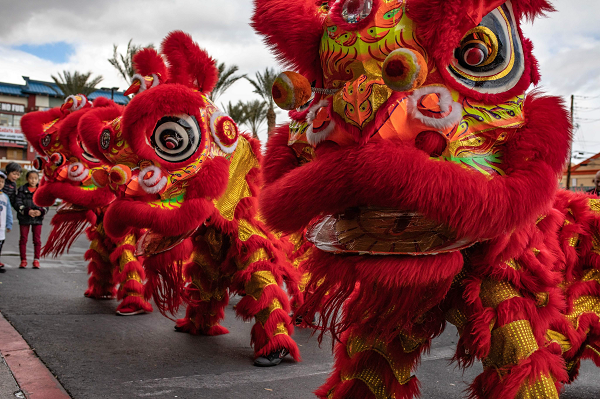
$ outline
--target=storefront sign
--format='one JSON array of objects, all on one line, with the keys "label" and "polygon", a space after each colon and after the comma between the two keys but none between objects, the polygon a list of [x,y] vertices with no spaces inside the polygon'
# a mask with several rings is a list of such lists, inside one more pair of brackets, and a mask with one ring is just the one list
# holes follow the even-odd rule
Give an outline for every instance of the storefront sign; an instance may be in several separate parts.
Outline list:
[{"label": "storefront sign", "polygon": [[25,145],[26,141],[25,137],[20,128],[0,126],[0,141],[9,142],[13,142],[19,144]]},{"label": "storefront sign", "polygon": [[25,113],[25,105],[20,104],[8,103],[0,102],[0,112],[22,113]]}]

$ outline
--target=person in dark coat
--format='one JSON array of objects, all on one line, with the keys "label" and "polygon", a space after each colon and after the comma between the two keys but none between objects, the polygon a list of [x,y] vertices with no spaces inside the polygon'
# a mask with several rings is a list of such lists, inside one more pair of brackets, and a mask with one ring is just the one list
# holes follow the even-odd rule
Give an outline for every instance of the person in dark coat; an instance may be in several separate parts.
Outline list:
[{"label": "person in dark coat", "polygon": [[44,215],[48,212],[48,207],[40,207],[34,204],[33,196],[38,187],[39,179],[39,174],[35,171],[29,171],[26,176],[27,183],[17,189],[16,202],[17,217],[20,225],[20,238],[19,243],[21,262],[19,267],[24,269],[27,265],[26,249],[30,226],[33,233],[34,255],[33,268],[38,269],[40,265],[39,261],[41,249],[41,233]]},{"label": "person in dark coat", "polygon": [[17,186],[16,182],[19,178],[21,174],[22,169],[20,165],[15,162],[10,162],[6,167],[6,173],[7,177],[5,181],[5,184],[2,190],[9,198],[11,205],[16,208],[16,196]]}]

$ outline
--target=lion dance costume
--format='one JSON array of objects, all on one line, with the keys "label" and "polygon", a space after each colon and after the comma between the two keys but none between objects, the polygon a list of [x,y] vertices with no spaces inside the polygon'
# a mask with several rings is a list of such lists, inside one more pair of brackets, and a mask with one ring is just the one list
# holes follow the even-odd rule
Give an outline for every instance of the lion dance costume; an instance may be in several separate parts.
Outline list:
[{"label": "lion dance costume", "polygon": [[293,330],[288,295],[281,287],[286,282],[292,294],[298,296],[298,275],[282,250],[285,246],[265,228],[256,215],[258,189],[260,185],[260,147],[258,141],[240,134],[234,121],[211,103],[207,96],[217,82],[218,73],[213,60],[185,33],[178,31],[170,34],[162,43],[161,54],[153,49],[144,49],[134,56],[136,74],[128,92],[136,95],[123,111],[116,108],[95,109],[86,116],[82,134],[92,151],[111,162],[112,167],[94,173],[94,180],[99,186],[108,187],[118,196],[109,206],[104,219],[107,234],[117,240],[133,233],[136,237],[135,250],[130,256],[141,258],[147,279],[146,296],[153,297],[161,312],[174,314],[182,303],[187,304],[185,317],[177,320],[176,330],[194,334],[219,335],[229,331],[220,325],[231,291],[246,294],[236,306],[236,313],[245,319],[256,318],[251,337],[258,364],[269,355],[291,353],[294,359],[299,359],[298,348],[290,336]]},{"label": "lion dance costume", "polygon": [[581,358],[591,358],[600,366],[600,264],[600,200],[556,189],[564,167],[571,137],[570,122],[560,99],[525,90],[539,78],[531,43],[521,35],[520,22],[553,9],[545,0],[347,0],[313,1],[255,0],[254,26],[283,63],[295,71],[281,73],[272,90],[276,103],[290,112],[291,124],[280,127],[269,140],[265,162],[265,183],[259,204],[268,226],[286,233],[302,233],[314,245],[305,264],[310,276],[305,303],[298,313],[308,320],[319,310],[323,332],[330,331],[336,339],[334,371],[317,393],[320,398],[412,398],[419,395],[419,383],[412,373],[433,338],[442,332],[447,320],[458,328],[461,337],[455,357],[463,367],[481,358],[485,369],[469,387],[472,399],[557,398],[563,384],[575,379]]},{"label": "lion dance costume", "polygon": [[[51,222],[53,227],[42,254],[56,256],[66,252],[85,228],[91,244],[84,257],[90,262],[88,268],[90,275],[85,296],[96,299],[110,299],[116,295],[118,285],[118,296],[121,301],[116,310],[118,314],[127,315],[152,311],[151,305],[143,299],[143,285],[136,290],[127,290],[111,254],[121,251],[124,243],[113,241],[105,234],[103,226],[103,216],[107,206],[116,198],[108,189],[101,189],[93,184],[92,175],[94,171],[106,167],[84,145],[78,131],[79,125],[86,113],[92,110],[92,104],[84,95],[68,96],[62,107],[30,113],[23,117],[21,124],[27,139],[41,156],[36,159],[36,168],[43,170],[43,179],[39,189],[35,192],[34,201],[41,206],[52,206],[58,198],[64,200]],[[99,98],[93,104],[97,108],[104,109],[116,106],[113,102],[104,98]]]}]

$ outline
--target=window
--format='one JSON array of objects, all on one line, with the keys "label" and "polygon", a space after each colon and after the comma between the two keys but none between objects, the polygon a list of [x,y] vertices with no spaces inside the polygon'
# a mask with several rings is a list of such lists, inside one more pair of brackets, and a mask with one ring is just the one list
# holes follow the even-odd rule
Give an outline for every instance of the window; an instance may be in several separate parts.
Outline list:
[{"label": "window", "polygon": [[13,125],[13,115],[7,114],[1,114],[0,112],[0,126],[8,126],[12,127]]}]

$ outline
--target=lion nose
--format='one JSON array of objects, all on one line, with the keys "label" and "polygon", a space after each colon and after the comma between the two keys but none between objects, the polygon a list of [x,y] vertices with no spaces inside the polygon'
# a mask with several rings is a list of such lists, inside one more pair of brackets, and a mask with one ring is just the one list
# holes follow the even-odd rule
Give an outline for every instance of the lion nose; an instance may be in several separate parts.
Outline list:
[{"label": "lion nose", "polygon": [[130,168],[124,165],[119,164],[112,167],[109,173],[109,179],[111,183],[118,186],[127,184],[131,179],[132,173]]},{"label": "lion nose", "polygon": [[86,168],[83,164],[78,162],[79,163],[74,163],[69,167],[68,174],[69,179],[73,181],[80,182],[84,180],[88,177],[89,173],[89,169]]},{"label": "lion nose", "polygon": [[163,175],[161,169],[155,166],[148,166],[140,171],[138,177],[138,182],[141,187],[146,193],[151,194],[155,194],[159,193],[166,187],[167,183],[167,177]]},{"label": "lion nose", "polygon": [[422,86],[426,79],[428,72],[427,64],[424,58],[419,52],[405,48],[401,48],[393,51],[386,57],[382,67],[382,76],[384,81],[388,87],[395,91],[405,92],[414,90]]}]

